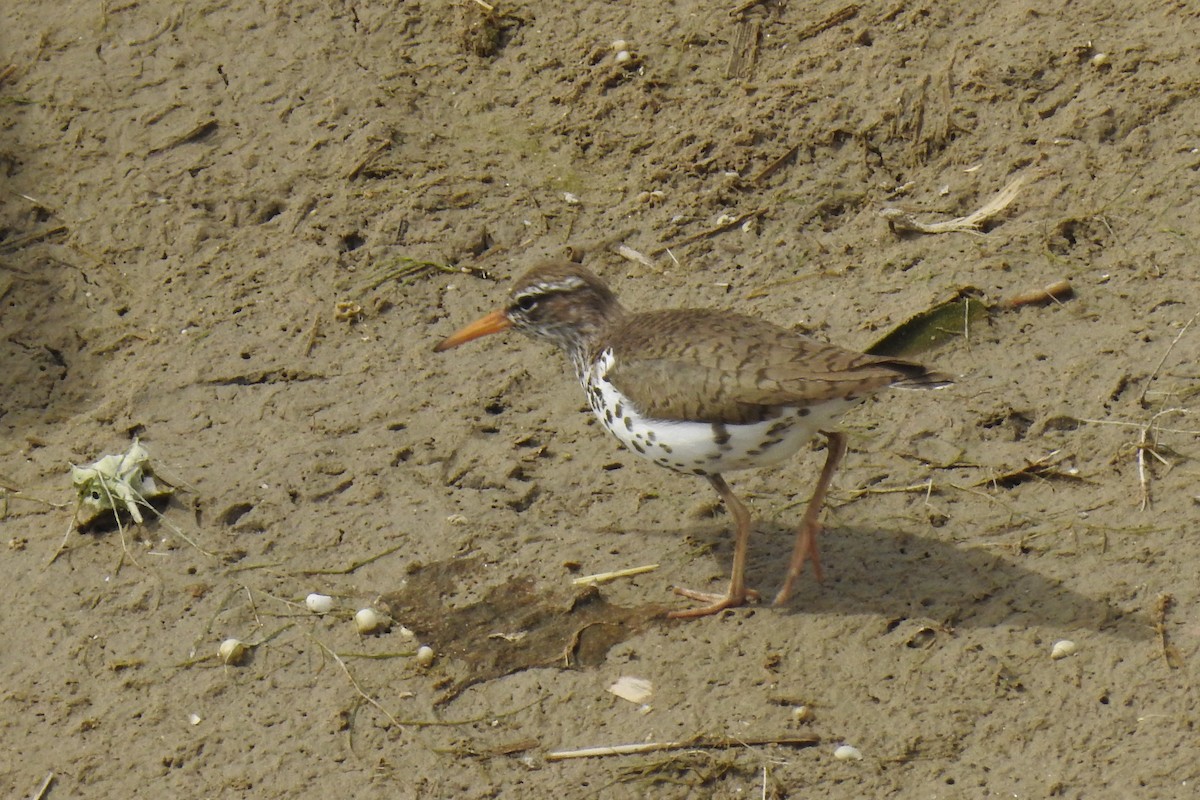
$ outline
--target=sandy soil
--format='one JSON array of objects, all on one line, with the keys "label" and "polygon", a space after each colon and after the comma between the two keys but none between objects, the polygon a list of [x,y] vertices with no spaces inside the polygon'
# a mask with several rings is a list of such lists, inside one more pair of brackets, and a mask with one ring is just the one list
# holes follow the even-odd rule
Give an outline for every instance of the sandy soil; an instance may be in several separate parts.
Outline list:
[{"label": "sandy soil", "polygon": [[[985,797],[1160,798],[1193,797],[1200,777],[1198,439],[1200,209],[1200,13],[1188,2],[1002,2],[985,11],[922,2],[818,3],[513,3],[488,16],[474,2],[30,2],[9,7],[0,39],[0,262],[4,542],[0,583],[15,595],[0,619],[0,795],[62,797]],[[437,340],[503,300],[508,276],[576,246],[631,306],[730,306],[860,349],[912,315],[971,287],[989,304],[1065,278],[1074,298],[995,313],[923,358],[961,377],[950,390],[886,395],[846,416],[852,446],[826,515],[825,584],[808,581],[787,608],[752,607],[689,623],[663,620],[673,585],[721,588],[730,564],[729,521],[704,483],[639,461],[589,421],[583,396],[559,357],[513,335],[435,356]],[[125,450],[137,435],[178,492],[162,518],[120,531],[74,534],[52,564],[76,502],[67,467]],[[757,517],[749,578],[771,592],[823,454],[818,447],[778,469],[733,476]],[[930,222],[968,214],[1022,175],[1019,197],[977,235],[892,232],[879,211],[894,205]],[[401,630],[360,638],[348,617],[377,601],[437,652],[422,670]],[[555,762],[554,750],[700,738],[695,748]],[[586,592],[570,586],[575,575],[654,563],[659,570]],[[648,709],[605,692],[623,674],[653,682]],[[229,636],[255,645],[242,665],[221,665],[216,647]],[[308,592],[333,594],[338,611],[319,618],[302,607]],[[1072,657],[1049,657],[1060,639],[1077,643]],[[617,255],[621,244],[647,255],[650,266]],[[836,760],[842,742],[859,748],[862,760]],[[633,58],[618,63],[610,43],[621,38]]]}]

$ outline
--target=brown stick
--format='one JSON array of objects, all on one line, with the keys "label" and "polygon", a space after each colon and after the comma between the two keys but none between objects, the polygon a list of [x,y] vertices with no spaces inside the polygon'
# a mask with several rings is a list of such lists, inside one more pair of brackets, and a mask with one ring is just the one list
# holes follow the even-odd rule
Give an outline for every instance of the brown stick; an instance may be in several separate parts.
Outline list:
[{"label": "brown stick", "polygon": [[760,183],[772,175],[797,154],[801,145],[797,144],[787,150],[784,154],[768,165],[754,177],[750,180],[754,183]]},{"label": "brown stick", "polygon": [[390,138],[380,142],[373,148],[350,169],[345,176],[347,180],[355,180],[369,164],[380,154],[392,146],[392,141]]},{"label": "brown stick", "polygon": [[1167,613],[1174,601],[1173,595],[1166,593],[1159,595],[1156,601],[1154,622],[1153,626],[1159,638],[1161,653],[1169,668],[1178,669],[1183,666],[1182,655],[1176,646],[1169,642],[1168,634],[1165,625],[1165,621]]},{"label": "brown stick", "polygon": [[729,17],[736,17],[740,16],[752,8],[761,3],[765,2],[765,0],[748,0],[729,12]]},{"label": "brown stick", "polygon": [[850,4],[835,12],[824,19],[807,27],[800,34],[798,38],[802,41],[820,34],[857,16],[861,6],[855,4]]},{"label": "brown stick", "polygon": [[1001,303],[1002,308],[1013,309],[1027,305],[1041,305],[1068,299],[1073,295],[1073,288],[1068,279],[1062,279],[1039,289],[1026,291],[1013,296]]}]

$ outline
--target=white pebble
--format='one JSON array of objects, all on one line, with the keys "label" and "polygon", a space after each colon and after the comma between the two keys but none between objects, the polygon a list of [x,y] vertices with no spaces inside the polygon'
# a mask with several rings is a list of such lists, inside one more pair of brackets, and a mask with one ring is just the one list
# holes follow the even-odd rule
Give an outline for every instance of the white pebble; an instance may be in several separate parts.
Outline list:
[{"label": "white pebble", "polygon": [[227,665],[237,665],[243,660],[247,651],[246,644],[235,638],[230,638],[223,641],[220,645],[218,650],[218,654],[223,663]]},{"label": "white pebble", "polygon": [[863,760],[863,755],[860,750],[850,745],[843,744],[836,748],[833,755],[835,759],[846,761],[851,760]]},{"label": "white pebble", "polygon": [[1059,640],[1052,645],[1051,658],[1056,660],[1068,657],[1074,654],[1078,649],[1076,643],[1070,640]]},{"label": "white pebble", "polygon": [[435,658],[435,653],[431,647],[424,645],[417,650],[416,659],[418,665],[424,668],[431,666]]},{"label": "white pebble", "polygon": [[324,614],[332,610],[334,606],[334,601],[331,596],[315,593],[310,593],[305,600],[306,607],[313,613]]},{"label": "white pebble", "polygon": [[386,629],[388,625],[388,618],[370,606],[357,611],[354,617],[354,621],[357,631],[363,635],[371,634]]},{"label": "white pebble", "polygon": [[1095,68],[1099,69],[1108,66],[1110,61],[1108,54],[1104,53],[1097,53],[1091,57],[1091,65]]},{"label": "white pebble", "polygon": [[188,715],[188,721],[190,725],[195,726],[201,723],[202,719],[199,715],[194,712]]},{"label": "white pebble", "polygon": [[624,51],[628,50],[628,44],[626,40],[622,39],[618,39],[613,41],[611,47],[614,52]]},{"label": "white pebble", "polygon": [[810,707],[805,705],[794,706],[792,710],[792,718],[794,722],[801,723],[806,723],[812,719],[812,712]]},{"label": "white pebble", "polygon": [[615,62],[619,64],[621,63],[625,63],[631,60],[632,56],[628,50],[621,50],[616,53],[614,57]]}]

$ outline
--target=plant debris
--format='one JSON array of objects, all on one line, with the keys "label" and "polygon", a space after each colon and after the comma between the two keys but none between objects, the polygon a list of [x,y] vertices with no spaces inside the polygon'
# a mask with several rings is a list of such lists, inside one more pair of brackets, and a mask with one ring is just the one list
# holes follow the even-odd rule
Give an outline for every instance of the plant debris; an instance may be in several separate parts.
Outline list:
[{"label": "plant debris", "polygon": [[670,750],[693,749],[723,749],[772,744],[799,747],[811,747],[820,743],[820,737],[815,735],[786,735],[778,737],[738,737],[734,738],[698,736],[688,740],[665,742],[648,742],[633,744],[589,747],[580,749],[555,751],[546,754],[546,761],[553,761],[580,758],[636,754]]},{"label": "plant debris", "polygon": [[926,234],[934,234],[960,232],[983,235],[979,230],[985,222],[997,215],[1013,202],[1028,177],[1028,173],[1022,173],[1007,184],[995,197],[975,211],[968,215],[938,222],[924,222],[916,219],[915,214],[896,207],[886,207],[880,213],[894,233],[912,232]]},{"label": "plant debris", "polygon": [[157,482],[149,462],[149,453],[135,437],[128,451],[122,454],[105,456],[85,467],[71,465],[71,479],[77,495],[78,505],[73,522],[78,530],[87,531],[103,519],[125,512],[137,525],[144,522],[140,507],[152,508],[151,501],[170,496],[173,492],[172,487]]},{"label": "plant debris", "polygon": [[865,351],[870,354],[897,357],[911,357],[943,345],[956,338],[967,338],[972,325],[986,321],[989,316],[988,308],[973,289],[962,289],[952,298],[917,314],[890,331]]},{"label": "plant debris", "polygon": [[71,479],[76,492],[76,505],[74,514],[62,541],[47,563],[52,564],[64,550],[72,530],[86,532],[112,525],[121,533],[122,545],[126,553],[136,563],[125,542],[123,515],[139,526],[144,522],[143,509],[150,511],[177,536],[205,556],[215,557],[163,517],[155,503],[162,505],[173,495],[174,489],[155,475],[149,459],[149,453],[135,438],[126,453],[105,456],[84,467],[71,465]]}]

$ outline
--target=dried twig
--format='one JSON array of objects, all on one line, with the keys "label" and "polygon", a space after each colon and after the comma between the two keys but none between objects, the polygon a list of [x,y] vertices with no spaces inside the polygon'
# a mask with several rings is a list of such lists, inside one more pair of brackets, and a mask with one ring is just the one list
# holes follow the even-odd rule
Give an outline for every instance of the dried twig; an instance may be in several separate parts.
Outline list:
[{"label": "dried twig", "polygon": [[[1124,420],[1106,420],[1086,418],[1072,418],[1077,422],[1089,424],[1107,425],[1140,429],[1146,427],[1146,423],[1140,422],[1132,422]],[[1158,427],[1154,430],[1160,433],[1171,433],[1200,436],[1200,430],[1165,428]],[[1186,413],[1187,409],[1177,408],[1170,408],[1162,411],[1155,415],[1155,418],[1167,413]]]},{"label": "dried twig", "polygon": [[1200,313],[1199,313],[1190,318],[1169,345],[1145,383],[1138,399],[1139,405],[1145,407],[1144,402],[1146,394],[1150,386],[1154,381],[1173,349],[1190,327]]},{"label": "dried twig", "polygon": [[556,761],[577,758],[638,754],[662,751],[696,749],[723,749],[773,744],[800,747],[809,747],[819,744],[820,737],[813,735],[797,736],[732,738],[724,737],[717,738],[698,736],[690,740],[591,747],[573,750],[554,751],[545,755],[546,761]]},{"label": "dried twig", "polygon": [[0,253],[6,253],[13,252],[31,244],[68,232],[68,227],[65,225],[57,225],[29,234],[11,239],[0,244]]},{"label": "dried twig", "polygon": [[1145,511],[1151,507],[1152,501],[1145,455],[1148,453],[1166,467],[1172,466],[1162,455],[1157,452],[1157,442],[1151,438],[1150,433],[1155,421],[1159,415],[1176,409],[1168,409],[1155,415],[1141,429],[1136,447],[1136,461],[1140,492],[1139,511]]},{"label": "dried twig", "polygon": [[51,772],[45,778],[35,793],[31,795],[30,800],[43,800],[55,779],[55,773]]},{"label": "dried twig", "polygon": [[1138,441],[1132,444],[1136,452],[1135,456],[1140,492],[1139,510],[1144,511],[1150,507],[1151,499],[1146,457],[1147,452],[1167,468],[1172,466],[1157,450],[1157,443],[1152,433],[1171,433],[1200,436],[1200,430],[1165,428],[1158,427],[1157,420],[1166,414],[1186,414],[1189,410],[1182,408],[1167,408],[1156,413],[1145,422],[1131,422],[1123,420],[1106,420],[1083,418],[1074,420],[1081,423],[1135,428],[1139,429]]},{"label": "dried twig", "polygon": [[971,485],[976,487],[989,486],[995,489],[1013,487],[1033,478],[1054,478],[1078,481],[1083,480],[1074,467],[1062,470],[1056,467],[1070,456],[1059,448],[1044,456],[1028,462],[1023,466],[997,475],[992,475]]},{"label": "dried twig", "polygon": [[322,314],[315,314],[307,336],[304,341],[303,356],[310,356],[315,347],[320,336],[320,331],[322,319]]},{"label": "dried twig", "polygon": [[1182,655],[1178,648],[1170,642],[1165,624],[1166,616],[1174,600],[1173,595],[1165,593],[1159,595],[1156,601],[1153,626],[1159,637],[1160,649],[1163,657],[1170,669],[1180,669],[1183,665]]},{"label": "dried twig", "polygon": [[750,181],[754,183],[760,183],[772,175],[797,154],[801,145],[797,144],[791,147],[781,156],[765,167],[755,176]]},{"label": "dried twig", "polygon": [[729,16],[735,18],[740,16],[761,3],[765,3],[767,0],[747,0],[741,3],[735,8],[729,12]]},{"label": "dried twig", "polygon": [[860,6],[856,4],[851,4],[838,10],[824,19],[813,24],[802,30],[799,35],[799,40],[804,41],[852,19],[857,16]]},{"label": "dried twig", "polygon": [[659,568],[659,564],[652,564],[584,576],[573,579],[572,584],[577,586],[590,585],[599,585],[603,583],[607,583],[620,578],[634,576],[650,572]]},{"label": "dried twig", "polygon": [[486,269],[467,265],[452,265],[420,260],[407,257],[400,257],[390,262],[385,263],[378,268],[371,280],[362,287],[363,292],[373,291],[392,279],[402,282],[437,272],[449,274],[464,274],[490,281],[493,277]]},{"label": "dried twig", "polygon": [[998,214],[1014,201],[1022,186],[1029,177],[1029,173],[1022,173],[1007,184],[993,199],[969,215],[940,222],[928,223],[917,220],[914,214],[895,207],[884,208],[880,213],[895,233],[908,231],[929,234],[960,232],[982,235],[978,229],[985,222]]},{"label": "dried twig", "polygon": [[866,487],[854,490],[849,493],[851,500],[867,495],[901,493],[922,493],[929,497],[935,492],[941,493],[930,478],[925,482],[903,486],[881,487]]},{"label": "dried twig", "polygon": [[393,141],[390,137],[379,142],[376,146],[372,148],[348,171],[345,176],[347,180],[355,180],[377,156],[392,146]]},{"label": "dried twig", "polygon": [[[720,234],[738,227],[750,219],[759,217],[767,213],[768,207],[762,207],[752,211],[744,213],[731,220],[718,225],[713,228],[693,234],[673,244],[675,246],[684,246]],[[657,255],[668,250],[664,247],[653,253]]]},{"label": "dried twig", "polygon": [[513,755],[535,749],[540,746],[540,739],[529,737],[521,739],[505,742],[489,747],[479,747],[471,743],[466,743],[442,747],[432,747],[432,751],[440,754],[481,758],[507,756]]},{"label": "dried twig", "polygon": [[356,693],[366,702],[383,714],[394,726],[401,727],[400,722],[378,702],[364,691],[357,682],[342,659],[338,654],[318,640],[313,638],[315,643],[338,664],[350,682]]},{"label": "dried twig", "polygon": [[294,574],[300,575],[345,575],[353,573],[360,568],[394,553],[408,545],[403,543],[389,548],[379,553],[351,563],[344,567],[336,568],[301,570]]}]

